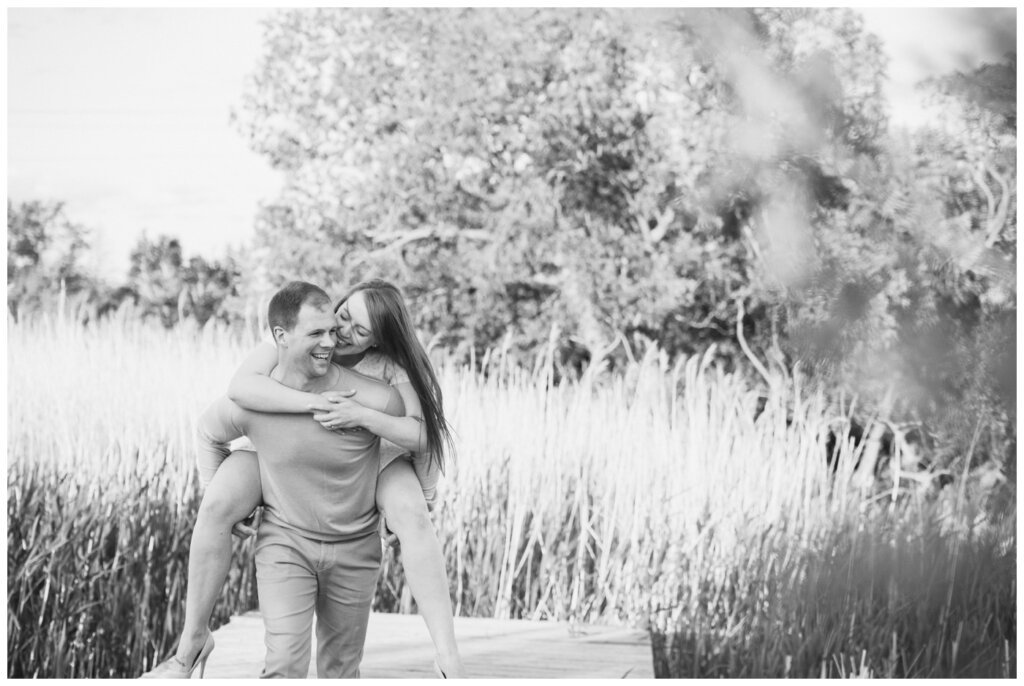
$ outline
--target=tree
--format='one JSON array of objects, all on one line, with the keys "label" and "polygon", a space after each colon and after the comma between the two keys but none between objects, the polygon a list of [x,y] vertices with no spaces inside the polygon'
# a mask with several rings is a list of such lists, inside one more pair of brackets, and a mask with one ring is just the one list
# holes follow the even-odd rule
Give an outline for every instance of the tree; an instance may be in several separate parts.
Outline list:
[{"label": "tree", "polygon": [[927,399],[922,410],[940,430],[947,446],[958,455],[966,455],[975,436],[981,441],[974,447],[979,458],[993,457],[1013,475],[1015,468],[1016,267],[1016,57],[1010,54],[999,64],[986,64],[967,74],[957,73],[925,83],[939,114],[934,124],[913,137],[914,174],[903,179],[909,184],[916,184],[927,197],[921,205],[937,209],[916,235],[931,255],[930,296],[914,311],[908,341],[932,339],[926,355],[910,342],[908,360],[916,386],[925,390]]},{"label": "tree", "polygon": [[[991,443],[975,445],[975,455],[1014,455],[1012,379],[1015,362],[1013,262],[1016,242],[1015,59],[927,83],[940,105],[940,125],[909,138],[888,135],[881,92],[884,66],[879,44],[850,11],[761,9],[748,11],[698,11],[685,14],[682,29],[706,60],[690,76],[717,84],[707,94],[726,134],[718,139],[720,154],[708,164],[690,213],[707,218],[694,234],[700,242],[721,241],[717,256],[730,255],[739,284],[723,299],[731,305],[738,297],[747,313],[744,329],[753,349],[789,363],[800,361],[824,383],[858,392],[862,411],[924,422],[940,439],[946,460],[964,458],[977,428]],[[723,330],[731,313],[726,306],[711,316]]]},{"label": "tree", "polygon": [[374,273],[400,282],[414,301],[419,325],[447,344],[485,349],[509,334],[526,350],[544,343],[556,321],[567,335],[566,350],[595,351],[606,347],[627,329],[646,288],[679,295],[692,285],[669,268],[656,245],[669,233],[670,167],[661,160],[659,133],[648,126],[662,85],[641,71],[649,57],[627,30],[602,10],[346,10],[283,13],[267,28],[267,51],[239,121],[254,147],[289,174],[283,197],[264,210],[257,240],[275,256],[272,283],[300,274],[333,287]]},{"label": "tree", "polygon": [[63,202],[28,201],[16,206],[8,200],[7,271],[7,296],[9,313],[17,319],[20,312],[54,305],[62,291],[70,297],[86,291],[93,285],[93,280],[82,264],[82,259],[89,246],[87,228],[68,219]]},{"label": "tree", "polygon": [[240,272],[233,259],[228,255],[223,264],[218,261],[209,262],[199,256],[192,256],[186,262],[180,242],[176,239],[162,234],[153,241],[142,235],[132,252],[128,280],[128,292],[139,307],[143,316],[157,316],[165,327],[170,327],[188,318],[194,319],[201,326],[214,317],[229,323],[234,317],[225,307],[236,295]]},{"label": "tree", "polygon": [[[687,118],[687,151],[711,150],[690,173],[673,204],[687,234],[688,248],[702,258],[685,266],[698,288],[690,303],[674,312],[680,331],[695,325],[705,327],[705,335],[690,338],[702,344],[735,341],[737,318],[751,348],[778,360],[805,359],[821,371],[835,365],[858,342],[869,336],[870,327],[856,326],[864,307],[856,306],[862,274],[851,262],[866,262],[875,246],[867,232],[851,233],[847,221],[858,191],[857,173],[872,169],[884,145],[887,126],[882,91],[885,64],[879,41],[865,30],[861,18],[851,10],[757,9],[749,10],[685,10],[679,15],[678,32],[695,51],[687,76],[688,94],[700,107]],[[722,347],[737,356],[736,345]]]}]

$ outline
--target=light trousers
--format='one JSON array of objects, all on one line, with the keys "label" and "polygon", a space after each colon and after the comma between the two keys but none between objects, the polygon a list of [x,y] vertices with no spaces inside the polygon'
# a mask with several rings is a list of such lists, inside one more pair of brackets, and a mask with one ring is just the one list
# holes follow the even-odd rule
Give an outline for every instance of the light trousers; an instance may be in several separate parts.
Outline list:
[{"label": "light trousers", "polygon": [[369,616],[381,559],[380,537],[374,532],[358,539],[335,543],[324,542],[303,537],[291,530],[274,523],[263,521],[258,532],[255,553],[260,610],[265,624],[266,658],[262,678],[305,678],[309,670],[313,616],[317,617],[317,678],[358,678]]}]

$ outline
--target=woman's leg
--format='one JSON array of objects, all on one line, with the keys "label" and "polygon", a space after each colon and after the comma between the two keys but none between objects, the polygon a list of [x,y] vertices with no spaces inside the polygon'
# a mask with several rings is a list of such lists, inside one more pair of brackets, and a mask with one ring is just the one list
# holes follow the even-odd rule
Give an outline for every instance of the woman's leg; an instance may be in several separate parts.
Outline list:
[{"label": "woman's leg", "polygon": [[428,512],[421,486],[408,459],[398,458],[387,465],[379,475],[377,494],[378,507],[386,516],[387,527],[398,536],[407,581],[435,646],[438,665],[447,677],[463,677],[464,673],[455,638],[447,575],[441,549]]},{"label": "woman's leg", "polygon": [[247,517],[262,501],[262,492],[256,453],[249,451],[236,451],[223,461],[204,492],[191,539],[185,615],[185,620],[176,656],[185,665],[192,665],[205,642],[213,609],[227,576],[232,552],[231,527]]}]

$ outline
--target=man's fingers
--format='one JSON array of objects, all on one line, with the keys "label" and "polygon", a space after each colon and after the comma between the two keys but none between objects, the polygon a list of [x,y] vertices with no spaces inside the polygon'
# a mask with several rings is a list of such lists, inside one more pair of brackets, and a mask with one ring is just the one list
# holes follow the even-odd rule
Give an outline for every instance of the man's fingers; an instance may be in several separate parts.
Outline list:
[{"label": "man's fingers", "polygon": [[232,528],[232,532],[236,535],[242,538],[247,538],[256,534],[256,529],[253,528],[242,523],[237,523]]},{"label": "man's fingers", "polygon": [[263,507],[258,507],[249,517],[233,525],[232,532],[242,538],[245,538],[256,535],[262,519]]},{"label": "man's fingers", "polygon": [[378,531],[384,545],[389,546],[394,546],[398,541],[397,535],[388,528],[385,517],[381,515],[378,526]]}]

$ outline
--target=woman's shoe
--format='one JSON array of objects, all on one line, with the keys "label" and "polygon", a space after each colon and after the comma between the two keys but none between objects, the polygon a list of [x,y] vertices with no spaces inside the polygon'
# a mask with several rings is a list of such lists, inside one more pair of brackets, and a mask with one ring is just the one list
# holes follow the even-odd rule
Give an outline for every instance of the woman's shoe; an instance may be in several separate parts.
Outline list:
[{"label": "woman's shoe", "polygon": [[214,647],[214,640],[211,633],[208,633],[204,644],[190,667],[185,665],[176,655],[164,661],[142,678],[175,678],[190,679],[198,666],[200,679],[204,676],[206,662]]},{"label": "woman's shoe", "polygon": [[[437,678],[446,679],[455,679],[466,678],[465,669],[459,656],[455,655],[449,655],[446,659],[442,660],[439,656],[436,656],[433,664],[434,672]],[[446,666],[443,670],[440,662],[444,662]]]}]

